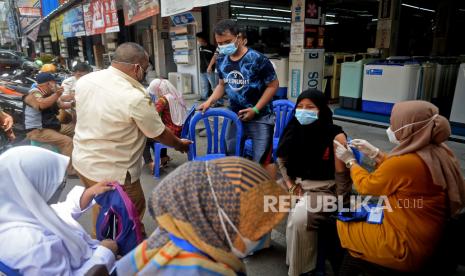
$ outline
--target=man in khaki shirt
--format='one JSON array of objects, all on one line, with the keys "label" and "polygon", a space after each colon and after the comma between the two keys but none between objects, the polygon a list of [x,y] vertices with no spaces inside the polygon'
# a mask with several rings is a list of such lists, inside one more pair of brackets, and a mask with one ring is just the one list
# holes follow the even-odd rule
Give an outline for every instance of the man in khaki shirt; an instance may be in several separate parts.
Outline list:
[{"label": "man in khaki shirt", "polygon": [[[148,55],[140,45],[133,43],[124,43],[117,48],[111,66],[107,69],[85,75],[77,81],[75,93],[77,122],[74,137],[73,164],[83,183],[88,187],[102,181],[115,180],[121,183],[128,195],[134,203],[141,218],[143,217],[145,210],[145,199],[139,179],[141,174],[142,160],[141,160],[147,136],[183,152],[187,152],[190,141],[178,138],[166,129],[140,82],[145,78],[145,72],[149,64]],[[98,213],[98,209],[94,209],[94,223]]]}]

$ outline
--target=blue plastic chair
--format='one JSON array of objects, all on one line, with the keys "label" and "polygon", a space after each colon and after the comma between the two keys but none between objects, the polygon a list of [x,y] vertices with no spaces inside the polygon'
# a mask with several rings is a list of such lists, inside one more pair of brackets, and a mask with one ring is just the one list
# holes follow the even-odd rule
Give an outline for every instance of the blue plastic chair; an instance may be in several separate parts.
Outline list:
[{"label": "blue plastic chair", "polygon": [[7,266],[7,265],[0,261],[0,275],[15,276],[20,276],[20,275],[19,271],[13,269]]},{"label": "blue plastic chair", "polygon": [[[155,142],[153,146],[154,158],[154,170],[153,172],[154,178],[159,178],[160,174],[160,154],[162,149],[173,148],[163,144]],[[189,139],[189,127],[192,117],[195,113],[196,107],[195,103],[191,108],[187,114],[186,119],[185,119],[181,133],[181,138],[185,139]],[[188,152],[188,160],[192,160],[192,158],[190,152]]]},{"label": "blue plastic chair", "polygon": [[[276,118],[275,125],[273,140],[273,154],[274,158],[276,158],[278,144],[281,136],[284,130],[291,119],[293,115],[293,111],[295,107],[295,103],[291,101],[287,100],[277,100],[272,102],[273,108],[274,113]],[[244,156],[248,156],[253,157],[253,144],[251,139],[246,139],[244,146]]]},{"label": "blue plastic chair", "polygon": [[58,153],[60,153],[59,148],[50,144],[39,142],[40,141],[31,140],[30,144],[32,145],[30,146],[35,146],[51,150],[52,151]]},{"label": "blue plastic chair", "polygon": [[[236,156],[241,156],[241,142],[243,131],[243,126],[238,116],[234,112],[224,109],[216,108],[212,108],[207,110],[203,115],[201,112],[196,113],[192,119],[189,130],[189,136],[193,143],[190,147],[190,152],[192,156],[192,160],[199,161],[203,161],[226,157],[226,133],[229,123],[235,124],[236,130],[236,142],[234,154]],[[201,120],[204,122],[206,130],[207,142],[207,148],[206,155],[202,156],[197,156],[196,145],[196,124]],[[213,132],[212,130],[209,118],[213,118]],[[221,128],[219,122],[220,117],[224,119]]]}]

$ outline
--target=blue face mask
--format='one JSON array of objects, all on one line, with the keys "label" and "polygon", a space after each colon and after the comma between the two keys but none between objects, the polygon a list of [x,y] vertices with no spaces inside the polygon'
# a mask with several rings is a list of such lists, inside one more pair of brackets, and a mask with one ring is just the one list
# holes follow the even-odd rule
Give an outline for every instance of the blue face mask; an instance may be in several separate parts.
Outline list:
[{"label": "blue face mask", "polygon": [[237,46],[235,45],[235,41],[225,45],[218,45],[220,54],[224,55],[228,55],[229,56],[234,54],[237,50]]},{"label": "blue face mask", "polygon": [[308,125],[312,123],[318,119],[318,113],[317,111],[302,109],[296,109],[295,116],[301,125]]}]

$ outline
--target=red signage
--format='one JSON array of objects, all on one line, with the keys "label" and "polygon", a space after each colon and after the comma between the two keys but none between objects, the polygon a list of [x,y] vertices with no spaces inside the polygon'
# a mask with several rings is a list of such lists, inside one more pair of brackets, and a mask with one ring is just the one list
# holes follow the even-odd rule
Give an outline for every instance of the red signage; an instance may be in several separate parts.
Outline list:
[{"label": "red signage", "polygon": [[125,25],[129,25],[136,22],[155,15],[159,14],[160,10],[159,5],[159,0],[135,0],[133,1],[123,1],[123,6],[125,21]]},{"label": "red signage", "polygon": [[21,16],[35,16],[39,17],[41,16],[41,12],[40,8],[24,7],[19,7],[18,9]]},{"label": "red signage", "polygon": [[87,4],[83,4],[83,10],[86,33],[86,35],[91,35],[114,32],[119,32],[119,26],[117,13],[117,9],[115,0],[93,0]]}]

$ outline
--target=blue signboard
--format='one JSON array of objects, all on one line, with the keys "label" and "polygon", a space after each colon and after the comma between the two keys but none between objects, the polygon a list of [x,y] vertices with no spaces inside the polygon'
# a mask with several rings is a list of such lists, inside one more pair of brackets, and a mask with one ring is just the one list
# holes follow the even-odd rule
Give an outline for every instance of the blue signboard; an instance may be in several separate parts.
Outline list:
[{"label": "blue signboard", "polygon": [[59,7],[59,1],[57,0],[41,0],[41,3],[42,17],[46,17],[56,9]]},{"label": "blue signboard", "polygon": [[171,17],[172,20],[175,25],[184,25],[191,24],[195,23],[195,19],[192,13],[188,12],[184,13],[172,16]]},{"label": "blue signboard", "polygon": [[79,5],[69,10],[65,13],[62,27],[63,29],[63,36],[66,38],[72,37],[83,36],[86,34],[85,29],[83,13],[82,5]]}]

